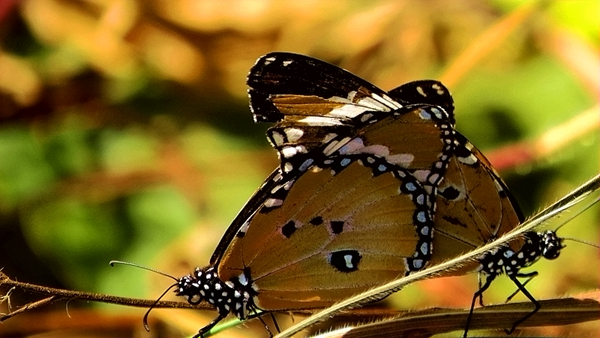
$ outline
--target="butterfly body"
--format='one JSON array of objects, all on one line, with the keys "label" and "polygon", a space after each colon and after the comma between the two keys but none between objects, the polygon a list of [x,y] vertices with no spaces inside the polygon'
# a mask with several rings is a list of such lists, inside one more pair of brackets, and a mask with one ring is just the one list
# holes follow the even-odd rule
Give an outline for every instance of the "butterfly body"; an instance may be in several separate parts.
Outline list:
[{"label": "butterfly body", "polygon": [[525,268],[530,266],[541,258],[552,260],[558,258],[560,251],[564,248],[563,239],[557,236],[556,231],[548,230],[543,232],[526,232],[523,236],[523,244],[518,251],[514,251],[511,247],[507,246],[501,247],[494,251],[484,254],[479,260],[479,266],[478,271],[486,277],[485,282],[474,295],[472,301],[469,314],[467,320],[463,337],[466,338],[470,324],[476,300],[479,298],[482,306],[482,295],[499,275],[506,274],[523,294],[534,304],[534,310],[528,314],[516,321],[511,328],[504,331],[508,334],[512,333],[517,326],[536,313],[541,307],[540,303],[525,289],[525,283],[519,282],[517,278],[531,278],[537,275],[537,272],[521,273],[521,269]]},{"label": "butterfly body", "polygon": [[[482,154],[454,129],[454,106],[449,92],[440,82],[428,80],[412,82],[386,92],[336,66],[301,55],[286,53],[271,53],[260,58],[250,71],[248,79],[251,108],[255,121],[276,123],[267,132],[267,137],[279,155],[280,165],[267,179],[242,209],[221,240],[208,266],[180,279],[177,293],[193,304],[206,300],[217,308],[220,316],[200,331],[201,335],[230,312],[244,320],[257,309],[268,311],[299,309],[322,308],[435,263],[452,258],[494,239],[515,227],[523,218],[505,185]],[[478,262],[446,274],[455,275],[477,270]],[[516,241],[509,249],[518,252],[524,241]]]},{"label": "butterfly body", "polygon": [[548,230],[543,232],[528,232],[524,234],[524,244],[519,251],[515,251],[508,247],[503,247],[496,251],[484,255],[480,260],[480,272],[487,276],[487,280],[492,280],[499,275],[505,274],[510,278],[518,276],[521,269],[531,265],[543,257],[549,260],[556,259],[559,255],[561,250],[564,246],[561,238],[557,236],[556,231]]}]

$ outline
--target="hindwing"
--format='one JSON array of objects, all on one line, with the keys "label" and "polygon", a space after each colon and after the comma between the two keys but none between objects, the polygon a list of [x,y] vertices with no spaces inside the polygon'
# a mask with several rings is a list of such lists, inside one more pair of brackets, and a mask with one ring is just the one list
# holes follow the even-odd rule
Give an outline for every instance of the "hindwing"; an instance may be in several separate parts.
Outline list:
[{"label": "hindwing", "polygon": [[[484,155],[463,136],[457,133],[457,140],[459,144],[456,149],[456,154],[451,158],[445,177],[440,183],[436,197],[437,209],[434,218],[435,237],[433,243],[437,259],[433,259],[431,263],[440,262],[450,257],[455,257],[496,239],[517,226],[524,218],[517,203],[505,184]],[[516,252],[524,244],[523,239],[511,241],[510,245]],[[474,265],[468,266],[454,272],[457,274],[465,273],[473,270]]]},{"label": "hindwing", "polygon": [[[456,145],[448,163],[448,167],[439,185],[435,196],[436,206],[434,217],[435,234],[432,245],[435,251],[431,264],[439,263],[452,257],[456,257],[497,238],[511,230],[524,219],[519,207],[506,185],[485,156],[459,132],[454,132]],[[408,83],[390,91],[390,96],[398,100],[439,105],[452,112],[454,108],[450,94],[444,86],[434,81],[427,80]],[[473,270],[474,266],[469,265],[455,271],[452,274],[461,274]],[[522,240],[511,241],[511,247],[516,250],[523,244]]]},{"label": "hindwing", "polygon": [[[448,144],[443,141],[443,130],[432,116],[443,110],[433,106],[422,105],[415,108],[402,110],[402,114],[392,114],[358,130],[348,142],[325,157],[316,157],[301,175],[280,172],[272,177],[275,183],[267,181],[262,187],[273,187],[270,192],[264,192],[252,198],[260,198],[264,203],[237,228],[237,235],[230,240],[219,263],[219,276],[226,280],[244,273],[250,276],[260,292],[259,306],[264,309],[303,307],[321,307],[421,268],[430,260],[435,186],[443,174],[445,152],[450,152]],[[305,285],[296,279],[297,273],[307,276]],[[295,293],[288,292],[289,281],[294,280]],[[411,143],[416,140],[422,146],[411,150]],[[250,205],[257,205],[251,198]]]},{"label": "hindwing", "polygon": [[249,278],[260,293],[257,305],[263,309],[306,308],[322,307],[422,268],[429,263],[451,258],[493,239],[516,226],[521,216],[505,185],[482,154],[454,129],[454,108],[451,94],[440,82],[429,80],[415,81],[386,92],[340,68],[305,56],[288,53],[270,53],[259,59],[250,72],[248,79],[251,108],[255,121],[276,123],[267,131],[267,137],[280,156],[280,165],[267,179],[239,213],[220,242],[211,260],[223,281],[239,277]]}]

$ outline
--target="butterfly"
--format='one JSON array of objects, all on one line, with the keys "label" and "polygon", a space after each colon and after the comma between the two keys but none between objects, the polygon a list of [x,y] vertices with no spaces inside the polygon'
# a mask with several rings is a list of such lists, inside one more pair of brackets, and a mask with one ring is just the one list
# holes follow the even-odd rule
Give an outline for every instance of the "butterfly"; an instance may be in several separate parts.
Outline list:
[{"label": "butterfly", "polygon": [[[247,81],[250,105],[255,122],[275,123],[267,132],[267,138],[278,154],[280,163],[243,207],[221,239],[208,265],[179,280],[176,293],[194,305],[206,300],[218,310],[218,316],[198,332],[201,337],[230,313],[243,320],[260,310],[265,311],[322,308],[359,293],[473,249],[502,235],[515,227],[524,218],[506,186],[483,154],[455,129],[454,104],[448,89],[438,81],[424,80],[407,83],[387,92],[337,66],[304,55],[276,52],[262,56],[250,70]],[[478,261],[444,275],[458,275],[481,268]],[[528,243],[525,238],[512,243],[506,249],[516,253]],[[498,264],[496,255],[485,259]]]},{"label": "butterfly", "polygon": [[536,313],[542,307],[539,303],[525,288],[523,283],[519,282],[517,278],[531,278],[537,275],[537,272],[523,273],[519,270],[530,266],[541,258],[552,260],[558,258],[560,251],[564,248],[563,239],[559,237],[553,229],[542,232],[529,231],[524,234],[525,243],[517,252],[507,247],[501,247],[496,251],[485,254],[480,260],[480,267],[479,272],[486,276],[485,282],[474,295],[473,297],[464,335],[466,338],[474,307],[476,301],[479,297],[481,303],[483,293],[487,290],[495,278],[502,274],[506,274],[517,286],[519,291],[523,293],[535,306],[533,311],[516,321],[510,329],[505,331],[508,334],[512,333],[517,326]]}]

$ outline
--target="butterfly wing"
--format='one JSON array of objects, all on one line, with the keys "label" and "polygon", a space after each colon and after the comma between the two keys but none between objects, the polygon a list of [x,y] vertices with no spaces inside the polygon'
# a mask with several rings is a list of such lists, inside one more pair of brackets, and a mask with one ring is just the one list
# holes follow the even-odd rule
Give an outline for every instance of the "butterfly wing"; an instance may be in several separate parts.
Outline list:
[{"label": "butterfly wing", "polygon": [[393,89],[388,92],[389,96],[396,100],[413,104],[428,104],[442,107],[450,116],[450,122],[454,128],[454,102],[449,90],[440,82],[435,80],[418,80],[416,81],[410,82]]},{"label": "butterfly wing", "polygon": [[[435,236],[433,242],[435,253],[431,265],[465,253],[494,239],[511,230],[524,219],[516,201],[505,184],[486,157],[462,135],[455,131],[456,146],[444,176],[439,185],[435,196],[436,210],[434,217]],[[406,102],[438,105],[450,112],[454,111],[453,100],[447,88],[437,81],[431,80],[420,80],[405,84],[388,92],[391,98]],[[473,270],[473,266],[469,265],[453,272],[459,274]],[[524,243],[518,240],[511,242],[511,247],[516,250]]]},{"label": "butterfly wing", "polygon": [[[225,251],[219,265],[219,276],[225,280],[236,277],[243,273],[250,277],[259,291],[257,305],[263,309],[319,308],[328,305],[421,268],[429,260],[432,229],[433,202],[431,198],[435,190],[426,178],[418,179],[419,172],[429,172],[443,155],[447,145],[442,140],[442,128],[430,118],[432,106],[421,106],[386,118],[360,129],[346,145],[322,160],[315,160],[311,167],[297,178],[283,173],[271,195],[238,232]],[[404,152],[416,137],[423,147],[415,151],[414,158],[428,159],[419,170],[411,160],[398,161],[396,150]],[[406,134],[397,132],[407,128]]]},{"label": "butterfly wing", "polygon": [[[434,219],[434,227],[436,231],[433,243],[437,259],[432,259],[432,263],[462,254],[497,238],[516,227],[524,218],[514,198],[503,181],[498,175],[484,155],[463,136],[457,133],[457,139],[460,144],[457,148],[457,154],[451,158],[446,174],[439,186],[436,198],[436,213]],[[511,248],[517,252],[524,243],[522,239],[510,243]],[[472,271],[477,262],[454,272],[458,274]]]},{"label": "butterfly wing", "polygon": [[[272,53],[258,60],[248,78],[250,101],[255,120],[277,123],[268,132],[269,139],[278,152],[281,164],[244,208],[224,238],[215,254],[219,274],[224,281],[242,275],[251,279],[259,292],[257,303],[263,309],[322,307],[421,268],[431,260],[433,226],[441,228],[441,235],[433,238],[436,249],[433,261],[446,259],[479,245],[517,225],[519,215],[502,182],[482,154],[454,131],[453,104],[450,94],[439,82],[428,80],[409,83],[386,93],[346,71],[315,59],[288,53]],[[474,215],[486,203],[487,193],[493,193],[489,209]],[[436,211],[436,198],[442,202]]]},{"label": "butterfly wing", "polygon": [[[402,107],[401,103],[390,98],[387,93],[370,83],[334,65],[307,56],[291,53],[275,52],[261,56],[251,69],[247,81],[249,88],[250,107],[256,122],[293,122],[310,116],[316,118],[312,121],[322,121],[321,125],[337,125],[350,123],[349,119],[367,110],[374,111],[388,111]],[[283,105],[288,100],[294,106],[288,109]]]},{"label": "butterfly wing", "polygon": [[218,273],[223,280],[232,279],[243,274],[250,277],[259,290],[258,305],[264,309],[322,307],[424,266],[431,254],[432,217],[435,206],[432,198],[454,148],[452,118],[442,107],[395,100],[373,85],[337,67],[308,57],[286,53],[273,53],[262,57],[252,69],[248,78],[250,101],[255,120],[277,123],[268,132],[269,139],[279,153],[281,164],[242,210],[226,234],[213,258],[218,265]]},{"label": "butterfly wing", "polygon": [[271,190],[277,185],[281,178],[281,173],[279,169],[276,169],[270,174],[257,190],[249,199],[236,216],[222,237],[211,257],[210,261],[210,265],[215,266],[219,264],[219,262],[228,246],[242,226],[247,223],[247,222],[261,206],[270,195]]},{"label": "butterfly wing", "polygon": [[306,168],[305,161],[317,157],[326,157],[349,141],[346,136],[354,134],[357,129],[386,117],[393,111],[403,108],[403,104],[390,98],[385,92],[368,82],[334,65],[306,56],[289,53],[270,53],[258,59],[250,71],[247,82],[249,87],[250,106],[255,122],[276,122],[274,126],[267,131],[267,137],[280,156],[282,172],[301,171]]},{"label": "butterfly wing", "polygon": [[[358,142],[348,143],[361,127],[391,115],[392,109],[397,112],[409,102],[402,98],[394,100],[382,90],[368,82],[340,68],[316,59],[294,53],[270,53],[258,59],[250,71],[248,78],[250,106],[256,122],[277,122],[267,133],[268,139],[278,152],[281,162],[280,169],[274,171],[240,211],[222,238],[211,258],[211,265],[217,265],[225,250],[240,229],[247,226],[252,214],[267,200],[276,201],[284,197],[286,189],[279,189],[279,196],[270,193],[285,174],[287,181],[307,170],[316,157],[322,161],[336,151],[357,151],[361,146]],[[392,153],[387,155],[390,161],[413,169],[421,180],[439,177],[444,168],[437,151],[425,151],[413,157],[412,140],[428,140],[428,144],[419,149],[434,149],[440,146],[441,138],[423,137],[423,129],[413,128],[405,131],[403,140]],[[452,112],[438,111],[431,113],[438,123],[446,122],[445,129],[451,129],[453,122]],[[434,101],[436,94],[445,98],[436,100],[453,103],[448,91],[442,86],[445,92],[435,90],[429,97]],[[369,152],[387,151],[375,148],[385,140],[376,140],[377,134],[372,132],[373,138]],[[383,124],[379,136],[398,132],[390,129],[390,125]],[[406,90],[405,98],[410,99],[414,91]],[[451,139],[452,135],[446,135],[446,139]],[[437,161],[436,167],[430,168]],[[453,142],[447,141],[446,146]]]}]

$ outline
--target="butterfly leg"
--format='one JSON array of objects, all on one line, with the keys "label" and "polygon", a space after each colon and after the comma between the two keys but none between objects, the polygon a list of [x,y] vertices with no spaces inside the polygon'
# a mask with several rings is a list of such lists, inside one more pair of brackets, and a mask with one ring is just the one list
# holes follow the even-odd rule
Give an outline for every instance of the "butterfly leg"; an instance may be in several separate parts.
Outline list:
[{"label": "butterfly leg", "polygon": [[227,314],[225,314],[219,313],[218,317],[217,317],[207,325],[200,329],[198,333],[191,338],[203,338],[206,333],[208,332],[217,324],[227,316]]},{"label": "butterfly leg", "polygon": [[[482,277],[481,279],[482,274],[480,272],[478,275],[478,290],[481,290],[482,288]],[[484,306],[483,301],[483,294],[482,292],[479,296],[479,303],[482,308]],[[471,306],[471,310],[473,307],[474,306]]]},{"label": "butterfly leg", "polygon": [[279,334],[281,331],[275,317],[273,313],[271,311],[270,315],[277,331]]},{"label": "butterfly leg", "polygon": [[480,304],[482,304],[482,297],[483,293],[487,290],[496,276],[494,275],[488,275],[485,282],[483,286],[480,286],[479,290],[474,294],[471,305],[469,313],[465,327],[465,332],[464,330],[463,338],[467,338],[468,331],[472,317],[476,300],[479,298],[480,300]]},{"label": "butterfly leg", "polygon": [[[260,315],[258,316],[257,316],[260,321],[264,326],[266,331],[268,332],[269,336],[269,337],[273,337],[273,335],[269,327],[266,323],[262,318]],[[274,322],[275,322],[275,320],[272,313],[271,312],[271,316]]]},{"label": "butterfly leg", "polygon": [[[518,274],[517,277],[522,278],[529,278],[522,284],[524,288],[532,279],[538,275],[538,272],[530,272],[532,273],[522,274]],[[520,292],[520,289],[515,290],[512,294],[508,296],[505,302],[507,303],[508,302],[515,296]]]},{"label": "butterfly leg", "polygon": [[515,330],[518,325],[522,323],[530,317],[537,313],[541,307],[539,303],[527,290],[517,279],[517,277],[531,277],[531,275],[536,276],[532,273],[528,274],[519,274],[510,277],[512,281],[516,284],[519,290],[533,303],[535,307],[533,311],[527,315],[515,322],[510,330],[505,330],[506,334],[511,334]]}]

